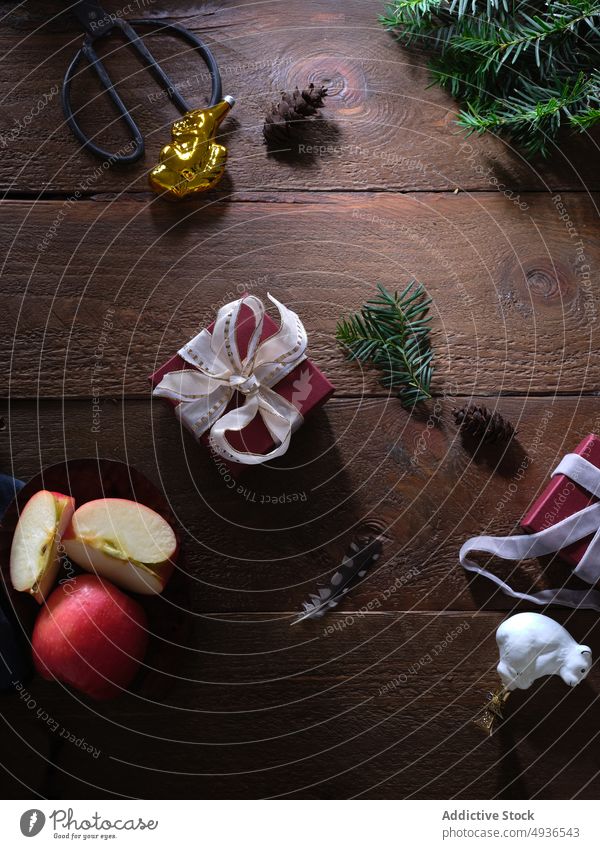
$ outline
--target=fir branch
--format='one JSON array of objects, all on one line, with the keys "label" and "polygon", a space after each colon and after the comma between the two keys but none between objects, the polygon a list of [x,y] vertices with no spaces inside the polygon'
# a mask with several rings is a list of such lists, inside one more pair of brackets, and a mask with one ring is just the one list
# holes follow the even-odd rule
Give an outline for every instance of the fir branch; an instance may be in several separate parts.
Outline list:
[{"label": "fir branch", "polygon": [[497,132],[508,131],[515,140],[519,142],[530,155],[537,153],[548,155],[548,140],[557,134],[563,116],[569,117],[571,109],[580,102],[587,86],[587,82],[582,74],[571,84],[567,82],[560,88],[531,88],[523,93],[515,92],[510,100],[492,105],[488,103],[480,112],[475,105],[469,103],[468,110],[459,112],[458,124],[466,130],[468,135],[474,132],[481,133],[490,130]]},{"label": "fir branch", "polygon": [[381,380],[383,387],[396,390],[403,406],[410,407],[431,397],[430,386],[433,370],[432,362],[433,354],[430,348],[429,337],[430,326],[429,307],[431,299],[426,297],[422,286],[413,280],[401,294],[388,292],[382,285],[378,284],[378,296],[366,302],[358,314],[337,323],[336,338],[346,350],[349,359],[373,364],[383,372]]},{"label": "fir branch", "polygon": [[562,125],[569,125],[578,130],[587,130],[600,120],[597,68],[600,64],[600,0],[528,0],[442,0],[395,0],[381,20],[404,44],[419,43],[436,55],[431,64],[433,81],[447,88],[464,104],[457,123],[469,132],[504,132],[526,148],[529,154],[540,152],[546,156]]}]

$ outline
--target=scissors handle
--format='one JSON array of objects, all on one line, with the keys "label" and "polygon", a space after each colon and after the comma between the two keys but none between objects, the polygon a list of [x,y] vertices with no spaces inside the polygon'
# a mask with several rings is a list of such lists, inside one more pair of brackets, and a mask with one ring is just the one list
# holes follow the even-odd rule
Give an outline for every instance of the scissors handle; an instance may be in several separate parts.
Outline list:
[{"label": "scissors handle", "polygon": [[[144,152],[144,141],[140,130],[116,90],[103,64],[89,43],[84,43],[71,62],[65,75],[62,88],[62,103],[67,124],[83,146],[101,159],[124,164],[130,164],[140,159]],[[127,145],[134,148],[130,153],[124,153],[120,151],[112,152],[105,149],[96,144],[82,129],[76,118],[71,102],[71,85],[83,56],[87,59],[90,66],[93,67],[100,81],[118,110],[120,116],[126,123],[131,133],[131,138]]]},{"label": "scissors handle", "polygon": [[[144,141],[141,131],[118,93],[103,63],[94,49],[93,42],[98,38],[109,33],[115,28],[119,29],[172,101],[182,113],[190,112],[190,107],[131,25],[136,26],[152,26],[162,32],[171,32],[188,42],[202,57],[209,71],[212,85],[210,107],[221,100],[221,81],[217,63],[208,47],[196,36],[188,30],[178,25],[146,19],[134,20],[130,22],[117,18],[112,20],[110,27],[103,27],[93,34],[88,31],[82,47],[71,61],[64,78],[62,90],[62,104],[67,124],[83,146],[102,159],[121,164],[130,164],[140,159],[144,153]],[[120,117],[126,124],[131,134],[131,139],[127,146],[133,150],[111,152],[99,146],[82,129],[75,116],[71,101],[71,89],[73,79],[83,58],[87,60],[115,105]]]},{"label": "scissors handle", "polygon": [[181,25],[147,19],[135,19],[130,21],[122,21],[123,29],[139,54],[141,55],[150,70],[182,114],[186,113],[192,109],[180,93],[177,87],[170,79],[131,26],[153,26],[163,32],[170,33],[186,41],[199,53],[207,67],[211,80],[211,94],[209,108],[222,100],[222,88],[220,72],[215,58],[206,44],[192,32]]}]

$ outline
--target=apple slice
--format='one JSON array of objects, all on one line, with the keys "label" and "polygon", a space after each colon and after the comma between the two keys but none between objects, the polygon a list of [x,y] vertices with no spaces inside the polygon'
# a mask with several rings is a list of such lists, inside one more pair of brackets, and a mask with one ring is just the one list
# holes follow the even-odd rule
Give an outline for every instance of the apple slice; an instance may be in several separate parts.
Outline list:
[{"label": "apple slice", "polygon": [[18,591],[26,591],[32,594],[38,603],[43,603],[49,591],[53,588],[60,566],[59,544],[64,531],[69,524],[75,508],[75,502],[72,497],[59,493],[42,490],[34,494],[29,500],[21,513],[13,538],[10,559],[10,570],[13,587]]},{"label": "apple slice", "polygon": [[64,549],[71,560],[85,570],[99,575],[130,591],[148,595],[162,592],[174,568],[172,558],[177,549],[177,540],[171,527],[158,513],[144,505],[133,501],[115,498],[108,498],[88,502],[79,507],[72,516],[71,524],[63,536]]}]

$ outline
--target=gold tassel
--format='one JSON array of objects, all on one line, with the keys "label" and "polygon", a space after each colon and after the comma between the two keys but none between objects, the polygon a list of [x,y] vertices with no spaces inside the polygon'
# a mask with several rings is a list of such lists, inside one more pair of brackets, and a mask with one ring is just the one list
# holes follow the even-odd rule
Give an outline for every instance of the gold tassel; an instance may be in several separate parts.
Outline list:
[{"label": "gold tassel", "polygon": [[488,736],[492,736],[495,726],[499,720],[503,719],[502,709],[510,694],[510,692],[504,686],[493,692],[488,693],[487,701],[482,710],[481,714],[477,719],[473,720],[474,724],[484,732]]}]

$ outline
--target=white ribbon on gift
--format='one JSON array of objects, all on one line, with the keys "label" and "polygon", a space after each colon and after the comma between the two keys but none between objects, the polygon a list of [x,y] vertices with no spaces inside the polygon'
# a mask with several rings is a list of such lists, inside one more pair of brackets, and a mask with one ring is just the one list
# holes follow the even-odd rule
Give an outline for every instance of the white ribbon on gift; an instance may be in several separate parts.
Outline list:
[{"label": "white ribbon on gift", "polygon": [[[210,446],[223,458],[245,464],[259,464],[282,455],[287,451],[292,433],[303,423],[303,417],[295,406],[271,389],[306,358],[307,334],[297,314],[268,294],[269,298],[279,311],[281,326],[275,334],[261,342],[265,310],[262,301],[254,296],[246,296],[220,307],[212,334],[206,328],[178,351],[179,356],[195,368],[167,373],[152,393],[180,402],[175,410],[182,423],[197,437],[210,430]],[[226,431],[242,431],[258,414],[277,446],[266,454],[238,451],[227,440]],[[254,326],[245,357],[241,357],[237,342],[236,331],[241,309],[245,305],[253,312]],[[246,397],[239,407],[225,411],[236,391]]]},{"label": "white ribbon on gift", "polygon": [[[537,533],[505,537],[483,536],[474,537],[465,542],[460,551],[459,559],[465,569],[487,578],[500,587],[506,595],[541,605],[553,603],[569,607],[591,609],[600,611],[600,592],[591,589],[580,591],[563,588],[546,590],[531,594],[517,592],[495,575],[479,566],[468,557],[474,551],[484,552],[509,560],[520,560],[554,553],[581,539],[593,534],[593,538],[573,573],[588,584],[595,584],[600,578],[600,502],[593,504],[549,527]],[[563,474],[600,499],[600,470],[580,455],[568,453],[554,470],[553,475]]]}]

